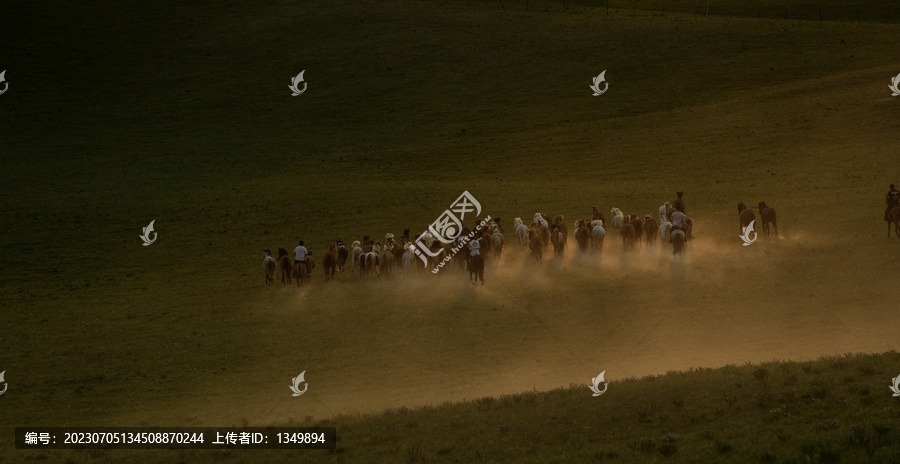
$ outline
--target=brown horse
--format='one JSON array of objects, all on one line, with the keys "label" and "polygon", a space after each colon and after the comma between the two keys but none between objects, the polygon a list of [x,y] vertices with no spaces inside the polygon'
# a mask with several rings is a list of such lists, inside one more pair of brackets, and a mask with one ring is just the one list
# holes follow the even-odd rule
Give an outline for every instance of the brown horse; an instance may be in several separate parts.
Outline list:
[{"label": "brown horse", "polygon": [[397,241],[391,251],[393,255],[393,262],[396,263],[402,263],[402,257],[406,250],[407,250],[406,246],[409,242],[408,239],[403,236],[401,236]]},{"label": "brown horse", "polygon": [[587,252],[590,246],[591,236],[591,229],[587,225],[586,221],[582,219],[577,222],[577,227],[575,233],[575,238],[577,243],[578,249],[582,252]]},{"label": "brown horse", "polygon": [[558,226],[567,239],[568,237],[568,228],[564,221],[564,216],[562,215],[557,215],[555,218],[554,223],[557,227]]},{"label": "brown horse", "polygon": [[631,215],[631,223],[633,227],[634,231],[635,243],[639,245],[641,244],[644,229],[643,227],[643,223],[637,215]]},{"label": "brown horse", "polygon": [[308,267],[305,261],[294,262],[293,269],[293,273],[297,283],[298,288],[309,281]]},{"label": "brown horse", "polygon": [[327,282],[335,277],[334,276],[337,269],[338,255],[337,245],[331,245],[328,251],[323,254],[323,266],[325,274],[325,281]]},{"label": "brown horse", "polygon": [[535,263],[540,264],[542,260],[543,248],[543,243],[540,232],[534,228],[528,229],[528,234],[530,239],[529,243],[529,247],[531,251]]},{"label": "brown horse", "polygon": [[551,241],[554,247],[554,250],[557,255],[562,256],[564,252],[566,245],[566,236],[558,224],[554,224],[553,229],[551,233]]},{"label": "brown horse", "polygon": [[655,241],[659,228],[659,222],[650,215],[645,215],[644,224],[644,232],[645,240],[647,243],[652,245]]},{"label": "brown horse", "polygon": [[623,240],[623,246],[626,251],[634,248],[635,242],[635,229],[633,223],[632,225],[630,217],[625,217],[624,222],[620,234]]},{"label": "brown horse", "polygon": [[484,283],[484,270],[485,266],[483,256],[480,254],[472,256],[467,260],[467,268],[472,285],[477,285],[479,278],[483,287]]},{"label": "brown horse", "polygon": [[292,280],[292,262],[288,254],[287,250],[283,248],[279,248],[278,253],[278,261],[282,271],[282,276],[281,280],[283,284],[290,285]]},{"label": "brown horse", "polygon": [[763,224],[763,230],[766,236],[769,236],[769,224],[771,223],[775,230],[776,237],[778,236],[777,225],[777,220],[776,213],[775,209],[768,207],[765,202],[760,202],[758,205],[760,216],[762,220]]},{"label": "brown horse", "polygon": [[342,273],[347,260],[349,255],[349,252],[340,239],[337,242],[337,269],[338,273]]},{"label": "brown horse", "polygon": [[895,227],[895,233],[900,239],[900,206],[896,206],[891,209],[888,215],[888,237],[890,237],[891,229],[891,223],[893,223]]},{"label": "brown horse", "polygon": [[314,259],[312,256],[312,251],[306,257],[304,261],[296,262],[293,267],[293,273],[299,288],[302,284],[310,282],[310,274],[315,265]]},{"label": "brown horse", "polygon": [[748,225],[755,220],[755,213],[742,202],[739,202],[737,206],[739,214],[739,232],[743,235],[744,228],[748,226]]},{"label": "brown horse", "polygon": [[393,243],[385,244],[385,249],[381,254],[379,262],[380,262],[380,271],[382,275],[386,276],[390,275],[393,268],[395,255],[394,254],[393,249],[395,245]]}]

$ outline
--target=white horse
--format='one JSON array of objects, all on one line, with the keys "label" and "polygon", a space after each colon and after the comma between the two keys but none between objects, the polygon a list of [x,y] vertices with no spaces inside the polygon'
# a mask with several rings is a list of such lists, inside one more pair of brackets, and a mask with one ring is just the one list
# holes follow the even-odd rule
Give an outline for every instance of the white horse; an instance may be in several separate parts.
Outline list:
[{"label": "white horse", "polygon": [[403,272],[408,274],[413,268],[416,258],[414,245],[411,243],[406,244],[406,250],[403,254],[401,263]]},{"label": "white horse", "polygon": [[379,264],[380,252],[374,251],[360,254],[360,259],[361,273],[364,278],[368,279],[377,275],[378,266]]},{"label": "white horse", "polygon": [[671,235],[672,223],[665,218],[663,215],[662,218],[659,229],[660,239],[662,244],[671,243]]},{"label": "white horse", "polygon": [[503,235],[499,231],[499,229],[495,229],[494,233],[491,235],[490,240],[491,250],[494,256],[499,258],[501,254],[503,245]]},{"label": "white horse", "polygon": [[429,249],[432,247],[433,243],[435,240],[434,235],[427,231],[426,231],[422,233],[420,237],[424,240],[426,245]]},{"label": "white horse", "polygon": [[615,207],[611,209],[613,230],[618,234],[619,234],[624,226],[624,217],[622,212],[617,208]]},{"label": "white horse", "polygon": [[359,269],[360,265],[359,257],[363,252],[360,241],[353,241],[350,255],[354,268]]},{"label": "white horse", "polygon": [[550,243],[550,231],[548,222],[543,217],[541,213],[536,213],[534,217],[534,221],[539,223],[539,229],[543,243],[545,249],[549,247]]},{"label": "white horse", "polygon": [[529,240],[527,231],[528,227],[522,222],[521,218],[514,218],[515,231],[518,239],[520,243],[527,248]]},{"label": "white horse", "polygon": [[660,224],[664,223],[666,220],[667,214],[670,207],[670,202],[666,200],[665,204],[659,207],[659,220]]},{"label": "white horse", "polygon": [[598,250],[602,250],[603,243],[605,236],[606,232],[601,220],[593,220],[591,223],[592,227],[591,234],[593,247]]},{"label": "white horse", "polygon": [[274,277],[275,273],[276,263],[275,259],[271,256],[270,252],[267,248],[264,252],[265,253],[264,264],[264,269],[266,280],[266,284],[270,285],[274,283]]}]

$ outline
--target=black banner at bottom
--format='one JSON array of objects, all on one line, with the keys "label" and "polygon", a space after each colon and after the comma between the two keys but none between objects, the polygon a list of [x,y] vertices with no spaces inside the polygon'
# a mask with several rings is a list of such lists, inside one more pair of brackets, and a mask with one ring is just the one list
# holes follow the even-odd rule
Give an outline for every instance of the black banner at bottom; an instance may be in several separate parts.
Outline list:
[{"label": "black banner at bottom", "polygon": [[15,447],[19,449],[334,449],[336,444],[336,428],[332,427],[29,427],[15,427]]}]

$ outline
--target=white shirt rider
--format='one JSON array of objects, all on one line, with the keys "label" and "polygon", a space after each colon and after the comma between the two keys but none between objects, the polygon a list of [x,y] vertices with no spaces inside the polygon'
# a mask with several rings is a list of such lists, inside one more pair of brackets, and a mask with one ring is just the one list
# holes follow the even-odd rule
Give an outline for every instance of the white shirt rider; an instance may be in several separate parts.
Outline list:
[{"label": "white shirt rider", "polygon": [[685,214],[679,211],[672,212],[671,221],[673,228],[677,228],[683,231],[685,230],[684,225],[684,220]]},{"label": "white shirt rider", "polygon": [[475,256],[480,254],[480,244],[479,240],[473,240],[469,242],[470,257],[471,256]]},{"label": "white shirt rider", "polygon": [[294,250],[295,257],[295,261],[305,261],[305,259],[308,253],[308,250],[302,245],[298,245]]}]

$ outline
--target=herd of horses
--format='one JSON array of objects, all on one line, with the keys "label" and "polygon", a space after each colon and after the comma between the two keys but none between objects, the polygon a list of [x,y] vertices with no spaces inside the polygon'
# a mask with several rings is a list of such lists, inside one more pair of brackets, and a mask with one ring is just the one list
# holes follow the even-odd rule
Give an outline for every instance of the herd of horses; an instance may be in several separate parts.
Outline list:
[{"label": "herd of horses", "polygon": [[[362,279],[391,276],[395,271],[404,273],[423,272],[429,269],[436,274],[443,269],[454,268],[467,271],[473,284],[484,283],[484,262],[489,259],[499,260],[504,247],[504,233],[500,218],[495,218],[489,222],[477,221],[474,228],[464,226],[455,240],[450,243],[437,239],[428,231],[411,236],[408,228],[398,239],[391,233],[386,234],[383,242],[366,236],[346,247],[340,239],[330,246],[321,258],[326,282],[350,269]],[[651,245],[657,243],[671,247],[674,255],[685,253],[686,244],[692,238],[693,220],[684,216],[684,228],[673,227],[672,214],[678,209],[685,211],[680,191],[678,199],[660,206],[658,216],[625,214],[618,208],[612,208],[610,222],[597,206],[592,206],[592,218],[575,220],[572,224],[575,247],[581,253],[602,252],[607,230],[621,239],[625,253],[642,244]],[[570,229],[563,215],[553,216],[537,212],[527,225],[520,217],[514,218],[514,232],[519,245],[528,249],[535,264],[543,263],[545,252],[562,256],[568,246]],[[286,249],[279,247],[277,258],[272,257],[269,249],[265,250],[264,269],[267,286],[275,283],[276,266],[280,267],[282,284],[302,286],[310,281],[310,275],[316,264],[311,252],[304,261],[296,262]],[[761,201],[758,206],[764,233],[768,237],[770,224],[778,236],[776,211]],[[741,230],[757,218],[755,213],[743,203],[738,203],[738,210]],[[479,252],[473,257],[470,246],[473,241],[479,241]],[[417,250],[416,241],[428,248],[428,254]],[[900,224],[900,207],[896,218]]]},{"label": "herd of horses", "polygon": [[[770,224],[774,229],[776,237],[778,236],[776,211],[772,208],[768,207],[764,201],[758,203],[759,214],[762,221],[763,232],[766,236],[770,236]],[[740,223],[740,231],[743,232],[744,228],[750,225],[756,218],[755,212],[742,202],[737,205]]]}]

